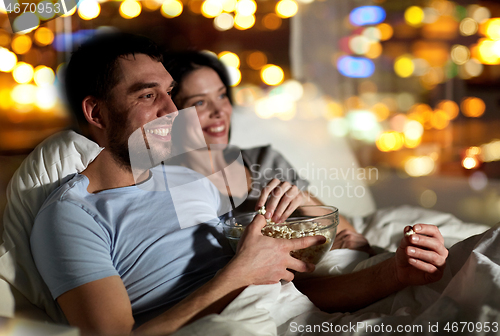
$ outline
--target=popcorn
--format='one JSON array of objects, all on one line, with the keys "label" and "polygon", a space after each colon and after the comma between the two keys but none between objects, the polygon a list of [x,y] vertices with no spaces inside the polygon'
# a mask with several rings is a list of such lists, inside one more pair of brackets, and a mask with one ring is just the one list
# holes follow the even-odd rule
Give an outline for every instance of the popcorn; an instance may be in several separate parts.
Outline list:
[{"label": "popcorn", "polygon": [[283,225],[266,225],[262,230],[262,234],[273,238],[290,239],[301,238],[301,237],[321,235],[325,236],[326,240],[324,244],[309,247],[304,249],[291,251],[291,255],[296,258],[303,261],[315,264],[319,262],[322,257],[331,247],[332,239],[330,232],[327,230],[321,230],[317,222],[302,222],[285,225],[286,221]]},{"label": "popcorn", "polygon": [[405,236],[410,236],[415,234],[415,231],[414,233],[413,228],[409,228],[411,229],[405,233]]},{"label": "popcorn", "polygon": [[259,214],[264,215],[266,214],[266,211],[265,206],[262,206],[258,211]]}]

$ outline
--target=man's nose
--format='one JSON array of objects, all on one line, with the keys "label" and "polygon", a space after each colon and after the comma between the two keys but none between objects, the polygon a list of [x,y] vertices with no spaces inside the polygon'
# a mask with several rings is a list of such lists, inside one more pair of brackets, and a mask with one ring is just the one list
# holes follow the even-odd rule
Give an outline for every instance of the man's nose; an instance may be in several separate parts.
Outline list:
[{"label": "man's nose", "polygon": [[162,107],[158,110],[158,117],[161,117],[166,115],[170,115],[171,117],[175,117],[178,115],[178,111],[176,106],[173,101],[170,95],[167,95],[162,103]]}]

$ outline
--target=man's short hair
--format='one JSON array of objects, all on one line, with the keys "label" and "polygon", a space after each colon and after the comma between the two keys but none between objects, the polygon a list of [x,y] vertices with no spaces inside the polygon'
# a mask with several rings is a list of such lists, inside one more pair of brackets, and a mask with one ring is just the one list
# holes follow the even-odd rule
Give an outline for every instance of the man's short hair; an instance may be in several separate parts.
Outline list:
[{"label": "man's short hair", "polygon": [[128,55],[144,54],[161,63],[163,59],[161,51],[155,43],[146,37],[124,33],[108,33],[95,36],[81,45],[72,55],[66,70],[64,85],[67,102],[75,116],[80,128],[84,128],[88,123],[84,116],[81,106],[83,99],[88,96],[93,96],[106,102],[109,97],[110,91],[116,86],[120,78],[120,74],[117,70],[118,58]]}]

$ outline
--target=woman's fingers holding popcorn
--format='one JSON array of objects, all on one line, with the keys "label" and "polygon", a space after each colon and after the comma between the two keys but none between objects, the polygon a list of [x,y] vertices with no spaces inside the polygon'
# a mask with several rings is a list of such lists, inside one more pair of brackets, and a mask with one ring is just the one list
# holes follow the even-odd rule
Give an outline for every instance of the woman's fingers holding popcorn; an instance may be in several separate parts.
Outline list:
[{"label": "woman's fingers holding popcorn", "polygon": [[296,185],[292,185],[292,187],[286,191],[279,201],[279,203],[275,210],[273,215],[272,220],[277,223],[283,222],[296,210],[298,206],[302,205],[304,201],[304,198],[301,192]]},{"label": "woman's fingers holding popcorn", "polygon": [[256,210],[265,205],[266,209],[265,219],[271,219],[275,222],[283,222],[296,208],[304,203],[304,197],[298,187],[286,181],[281,181],[275,178],[276,179],[271,180],[267,186],[262,189],[262,192],[260,197],[256,204]]},{"label": "woman's fingers holding popcorn", "polygon": [[272,215],[272,211],[274,211],[274,207],[273,209],[270,208],[270,204],[268,204],[268,197],[270,197],[271,192],[282,183],[279,179],[274,178],[262,189],[261,194],[256,204],[256,210],[264,206],[266,206],[266,212],[265,217],[266,219],[270,219]]}]

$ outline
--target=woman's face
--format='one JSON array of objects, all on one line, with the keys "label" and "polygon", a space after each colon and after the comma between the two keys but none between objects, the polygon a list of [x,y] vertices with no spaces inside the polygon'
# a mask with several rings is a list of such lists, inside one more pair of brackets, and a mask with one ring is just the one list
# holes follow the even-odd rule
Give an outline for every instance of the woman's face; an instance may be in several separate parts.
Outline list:
[{"label": "woman's face", "polygon": [[232,111],[232,107],[227,96],[226,88],[217,73],[212,69],[208,67],[201,67],[188,74],[181,84],[178,97],[175,101],[180,104],[179,108],[185,108],[193,106],[196,108],[204,136],[207,144],[228,144],[228,135]]}]

